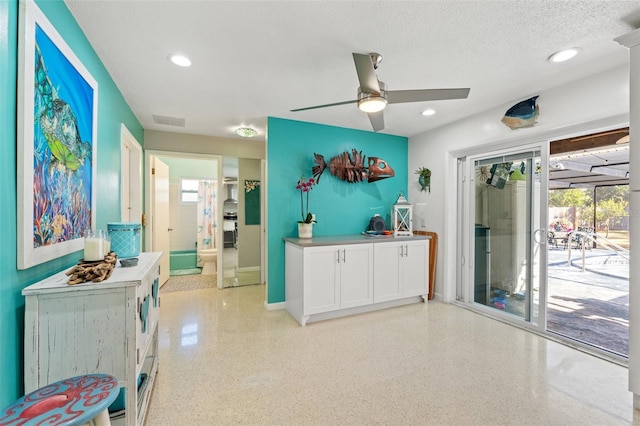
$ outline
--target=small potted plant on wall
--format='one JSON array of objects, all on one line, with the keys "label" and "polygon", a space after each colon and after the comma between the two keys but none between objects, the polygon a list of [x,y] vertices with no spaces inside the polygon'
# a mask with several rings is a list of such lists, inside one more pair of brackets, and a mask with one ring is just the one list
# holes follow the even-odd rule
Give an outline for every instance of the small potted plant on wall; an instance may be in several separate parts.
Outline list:
[{"label": "small potted plant on wall", "polygon": [[420,167],[415,173],[419,175],[418,182],[421,188],[421,191],[427,191],[427,189],[430,193],[430,182],[431,172],[428,168],[424,167]]}]

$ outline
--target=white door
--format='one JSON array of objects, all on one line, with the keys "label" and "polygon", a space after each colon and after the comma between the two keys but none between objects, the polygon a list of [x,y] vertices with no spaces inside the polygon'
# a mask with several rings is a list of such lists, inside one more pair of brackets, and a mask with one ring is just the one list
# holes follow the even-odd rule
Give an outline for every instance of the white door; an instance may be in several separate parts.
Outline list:
[{"label": "white door", "polygon": [[169,201],[169,167],[155,156],[153,159],[152,178],[153,202],[153,238],[152,251],[164,253],[160,261],[160,285],[164,284],[169,278],[170,274],[170,264],[169,260],[170,244],[169,212],[170,208]]},{"label": "white door", "polygon": [[338,253],[342,254],[342,246],[326,246],[328,247],[310,248],[304,250],[304,273],[303,282],[305,283],[304,294],[304,304],[305,308],[304,315],[308,315],[336,310],[340,308],[340,261]]},{"label": "white door", "polygon": [[399,299],[402,291],[400,284],[400,252],[404,247],[398,242],[374,244],[374,274],[375,278],[374,299],[375,303]]},{"label": "white door", "polygon": [[404,297],[419,296],[428,294],[428,281],[429,249],[427,241],[412,241],[403,243],[404,250],[403,255],[403,267],[401,272],[402,276],[402,293]]}]

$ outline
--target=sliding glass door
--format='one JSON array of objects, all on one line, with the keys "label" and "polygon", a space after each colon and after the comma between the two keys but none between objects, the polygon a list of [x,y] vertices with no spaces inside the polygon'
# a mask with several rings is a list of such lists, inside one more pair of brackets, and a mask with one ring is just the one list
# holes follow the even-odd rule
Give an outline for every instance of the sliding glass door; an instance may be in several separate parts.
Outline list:
[{"label": "sliding glass door", "polygon": [[542,196],[541,167],[541,147],[536,146],[518,151],[494,152],[490,154],[466,157],[461,163],[466,172],[462,180],[464,185],[462,202],[468,207],[468,218],[463,225],[463,232],[467,232],[467,250],[463,250],[462,262],[468,269],[467,278],[459,290],[458,298],[473,304],[479,309],[483,309],[517,320],[521,320],[537,325],[544,306],[541,288],[541,277],[545,277],[546,255],[546,195]]}]

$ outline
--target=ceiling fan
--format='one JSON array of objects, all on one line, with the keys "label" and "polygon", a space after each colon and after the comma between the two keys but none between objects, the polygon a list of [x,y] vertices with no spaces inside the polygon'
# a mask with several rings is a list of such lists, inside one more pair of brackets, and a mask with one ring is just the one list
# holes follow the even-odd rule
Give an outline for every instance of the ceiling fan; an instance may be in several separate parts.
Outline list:
[{"label": "ceiling fan", "polygon": [[470,88],[464,88],[408,90],[388,91],[384,82],[378,80],[375,71],[382,61],[382,55],[378,53],[362,54],[352,53],[360,85],[358,92],[357,99],[347,101],[301,108],[290,110],[292,112],[335,106],[353,103],[357,103],[359,109],[367,113],[373,128],[376,132],[384,129],[383,109],[389,104],[468,98]]}]

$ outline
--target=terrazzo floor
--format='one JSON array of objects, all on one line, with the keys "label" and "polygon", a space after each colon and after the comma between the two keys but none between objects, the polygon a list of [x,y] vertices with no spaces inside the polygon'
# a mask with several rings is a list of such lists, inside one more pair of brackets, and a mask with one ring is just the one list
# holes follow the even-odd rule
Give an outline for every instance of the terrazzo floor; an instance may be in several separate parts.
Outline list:
[{"label": "terrazzo floor", "polygon": [[159,330],[160,366],[149,409],[146,425],[375,425],[617,425],[640,424],[640,413],[632,409],[632,396],[627,390],[627,369],[503,323],[455,306],[434,301],[316,323],[301,328],[285,310],[267,311],[264,307],[264,285],[219,290],[215,288],[162,294]]}]

